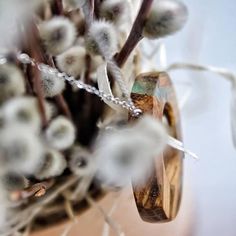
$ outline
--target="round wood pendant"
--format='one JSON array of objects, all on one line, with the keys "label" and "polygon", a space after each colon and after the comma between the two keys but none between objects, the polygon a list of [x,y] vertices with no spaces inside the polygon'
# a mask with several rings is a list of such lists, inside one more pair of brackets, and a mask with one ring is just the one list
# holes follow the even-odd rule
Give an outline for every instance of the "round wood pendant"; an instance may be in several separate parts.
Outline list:
[{"label": "round wood pendant", "polygon": [[[182,186],[183,158],[183,153],[168,146],[161,157],[156,159],[155,163],[153,163],[153,169],[144,185],[138,186],[133,185],[133,190],[136,203],[140,216],[144,221],[151,222],[167,222],[173,220],[176,216],[178,212],[181,200]],[[135,105],[143,111],[143,114],[150,114],[160,120],[166,125],[170,135],[176,139],[181,140],[180,121],[176,97],[174,89],[168,74],[164,72],[155,72],[151,73],[140,74],[135,80],[132,90],[131,97]],[[130,116],[130,120],[136,119]]]}]

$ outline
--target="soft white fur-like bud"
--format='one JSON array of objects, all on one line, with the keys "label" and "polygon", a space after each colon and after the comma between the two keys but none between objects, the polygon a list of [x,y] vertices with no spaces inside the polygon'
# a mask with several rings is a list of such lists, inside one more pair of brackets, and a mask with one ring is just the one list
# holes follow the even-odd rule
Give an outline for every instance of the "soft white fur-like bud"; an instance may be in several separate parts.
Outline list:
[{"label": "soft white fur-like bud", "polygon": [[[26,97],[20,97],[14,98],[6,102],[3,107],[2,110],[4,122],[5,123],[10,125],[16,123],[22,125],[24,125],[34,131],[39,131],[41,127],[41,117],[39,111],[38,103],[37,98],[33,97],[28,97],[24,96]],[[53,114],[53,109],[51,104],[45,101],[46,115],[48,120],[50,119]]]},{"label": "soft white fur-like bud", "polygon": [[81,177],[89,176],[90,175],[94,172],[95,168],[93,161],[93,159],[90,152],[84,148],[83,148],[79,146],[74,146],[71,151],[69,157],[69,169],[75,174]]},{"label": "soft white fur-like bud", "polygon": [[86,68],[85,61],[86,51],[84,47],[80,46],[75,46],[73,47],[72,47],[63,53],[57,56],[56,59],[57,65],[60,70],[67,73],[68,74],[75,77],[79,76],[84,72]]},{"label": "soft white fur-like bud", "polygon": [[127,10],[128,8],[128,4],[126,0],[106,0],[102,2],[100,9],[100,17],[112,22],[119,23],[123,21],[128,14]]},{"label": "soft white fur-like bud", "polygon": [[74,143],[76,136],[76,131],[74,126],[72,122],[66,118],[62,116],[60,116],[52,120],[45,132],[46,139],[48,144],[52,147],[58,150],[63,150],[68,148]]},{"label": "soft white fur-like bud", "polygon": [[43,154],[43,147],[41,141],[37,135],[33,133],[30,129],[23,126],[15,125],[11,125],[3,129],[0,133],[0,165],[1,171],[10,171],[14,172],[16,171],[20,173],[31,174],[36,170],[42,158]]},{"label": "soft white fur-like bud", "polygon": [[17,190],[21,190],[29,186],[29,182],[24,176],[17,173],[9,172],[0,177],[2,184],[5,188],[6,190],[11,191]]},{"label": "soft white fur-like bud", "polygon": [[24,79],[23,75],[19,68],[12,64],[2,64],[4,65],[0,65],[0,103],[12,97],[21,95],[25,92],[25,88]]},{"label": "soft white fur-like bud", "polygon": [[181,2],[177,0],[155,0],[148,16],[147,17],[145,25],[143,31],[143,35],[148,38],[153,39],[162,37],[173,34],[181,29],[182,29],[186,22],[188,17],[188,12],[187,8],[184,3]]},{"label": "soft white fur-like bud", "polygon": [[158,153],[165,148],[166,144],[167,144],[168,136],[166,130],[162,124],[154,118],[152,116],[146,115],[145,114],[134,126],[134,128],[144,135],[146,135],[148,139],[152,139],[153,141],[153,148],[154,152]]},{"label": "soft white fur-like bud", "polygon": [[46,21],[39,25],[39,30],[40,36],[48,52],[53,55],[57,55],[63,52],[73,45],[72,44],[75,42],[76,36],[76,29],[74,25],[71,21],[64,17],[59,16],[61,17],[55,17],[48,21]]},{"label": "soft white fur-like bud", "polygon": [[62,79],[55,76],[55,75],[43,72],[41,72],[41,84],[43,91],[44,96],[47,97],[53,97],[62,93],[65,88],[65,81]]},{"label": "soft white fur-like bud", "polygon": [[117,47],[118,45],[116,32],[113,25],[111,23],[104,21],[94,21],[91,25],[85,42],[87,50],[92,54],[100,54],[106,58],[110,57],[117,51]]},{"label": "soft white fur-like bud", "polygon": [[143,117],[132,128],[120,129],[116,131],[109,131],[99,138],[96,147],[95,158],[98,171],[97,172],[97,178],[101,180],[105,185],[119,187],[127,185],[131,180],[136,184],[140,184],[149,177],[151,167],[153,163],[153,158],[157,157],[164,149],[167,142],[167,135],[164,129],[157,120],[149,117]]},{"label": "soft white fur-like bud", "polygon": [[51,149],[50,149],[46,151],[45,156],[43,159],[43,161],[38,170],[34,175],[37,179],[41,180],[46,179],[57,176],[60,176],[63,172],[67,166],[67,164],[64,156],[59,152],[55,150]]}]

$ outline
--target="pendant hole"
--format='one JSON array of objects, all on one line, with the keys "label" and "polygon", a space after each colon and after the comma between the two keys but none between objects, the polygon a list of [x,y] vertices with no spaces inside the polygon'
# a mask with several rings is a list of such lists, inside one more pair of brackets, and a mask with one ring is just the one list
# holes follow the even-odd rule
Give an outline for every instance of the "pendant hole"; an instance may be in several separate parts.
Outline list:
[{"label": "pendant hole", "polygon": [[170,104],[168,103],[166,103],[164,107],[162,121],[163,125],[165,126],[167,130],[169,135],[175,138],[177,138],[176,127],[175,119],[173,110]]}]

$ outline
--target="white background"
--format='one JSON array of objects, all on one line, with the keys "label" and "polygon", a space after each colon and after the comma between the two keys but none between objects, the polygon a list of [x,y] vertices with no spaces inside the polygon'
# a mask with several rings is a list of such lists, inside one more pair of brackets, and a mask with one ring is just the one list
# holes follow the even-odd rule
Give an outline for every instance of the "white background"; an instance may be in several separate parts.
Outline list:
[{"label": "white background", "polygon": [[[200,162],[195,162],[187,158],[185,162],[185,180],[191,187],[192,192],[194,196],[194,204],[197,212],[194,219],[195,223],[196,236],[236,236],[236,149],[234,149],[231,139],[229,110],[230,106],[230,84],[220,77],[209,73],[182,73],[172,73],[172,77],[178,84],[182,81],[192,81],[192,85],[194,92],[185,108],[182,111],[182,120],[185,144],[189,148],[200,156]],[[198,62],[202,64],[209,64],[226,68],[231,69],[236,72],[236,0],[185,0],[190,12],[189,21],[186,28],[181,32],[176,35],[165,40],[167,48],[168,63],[179,61]]]}]

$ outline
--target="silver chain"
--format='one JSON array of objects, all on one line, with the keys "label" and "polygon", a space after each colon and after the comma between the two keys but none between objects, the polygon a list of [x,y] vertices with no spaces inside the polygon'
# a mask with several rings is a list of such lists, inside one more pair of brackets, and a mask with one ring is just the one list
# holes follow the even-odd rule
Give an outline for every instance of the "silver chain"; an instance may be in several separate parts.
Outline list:
[{"label": "silver chain", "polygon": [[[133,116],[138,117],[142,112],[142,110],[136,107],[130,98],[129,100],[128,101],[122,100],[120,98],[112,96],[113,95],[108,95],[102,91],[97,89],[97,88],[87,84],[81,81],[77,80],[72,76],[67,75],[65,72],[61,72],[59,71],[55,68],[53,68],[48,65],[41,63],[37,62],[35,59],[31,58],[28,54],[24,53],[18,53],[17,55],[17,59],[23,64],[30,64],[33,66],[37,67],[39,71],[56,76],[57,78],[62,79],[68,82],[73,86],[77,86],[77,87],[97,96],[104,100],[111,102],[124,108],[131,112]],[[7,60],[4,56],[0,56],[0,64],[4,64],[8,61]]]}]

